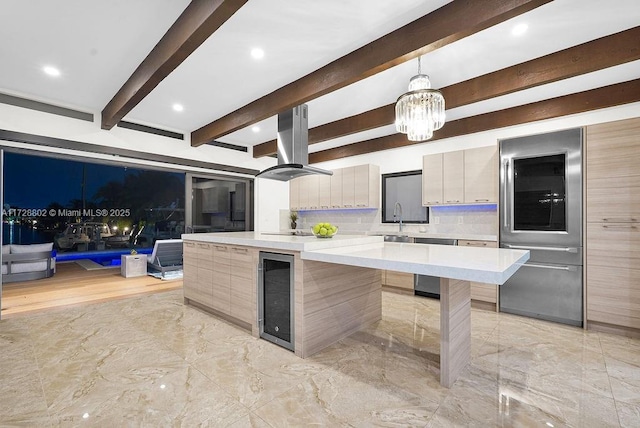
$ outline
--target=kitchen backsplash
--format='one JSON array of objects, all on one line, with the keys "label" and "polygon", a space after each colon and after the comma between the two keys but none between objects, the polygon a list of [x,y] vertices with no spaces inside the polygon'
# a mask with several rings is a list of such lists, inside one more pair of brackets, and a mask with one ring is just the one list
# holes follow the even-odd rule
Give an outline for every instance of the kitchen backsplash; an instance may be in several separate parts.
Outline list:
[{"label": "kitchen backsplash", "polygon": [[[459,206],[437,207],[430,209],[428,224],[404,224],[402,230],[412,232],[474,234],[481,235],[498,235],[497,209],[495,205],[480,205],[478,206]],[[305,211],[299,212],[299,217],[297,221],[297,230],[307,230],[318,222],[329,222],[338,226],[341,233],[364,233],[372,231],[393,232],[398,231],[398,223],[381,223],[381,210],[330,210],[326,211]],[[280,221],[280,230],[290,229],[289,210],[281,210]]]}]

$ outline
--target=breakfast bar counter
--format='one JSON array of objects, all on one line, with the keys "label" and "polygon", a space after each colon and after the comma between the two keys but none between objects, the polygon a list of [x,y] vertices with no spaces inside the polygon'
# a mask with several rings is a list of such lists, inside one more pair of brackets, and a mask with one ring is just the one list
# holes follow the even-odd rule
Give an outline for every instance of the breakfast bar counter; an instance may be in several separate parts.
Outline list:
[{"label": "breakfast bar counter", "polygon": [[233,321],[238,321],[256,337],[260,336],[260,320],[258,316],[258,262],[260,252],[283,253],[293,257],[294,281],[293,287],[294,353],[302,358],[310,356],[351,334],[380,320],[382,312],[381,293],[381,270],[385,269],[441,277],[440,383],[449,388],[467,364],[470,357],[470,281],[487,282],[502,284],[529,258],[529,251],[384,242],[382,236],[336,235],[329,239],[320,239],[313,236],[300,236],[251,232],[231,232],[226,233],[184,234],[184,281],[185,303],[195,304]]}]

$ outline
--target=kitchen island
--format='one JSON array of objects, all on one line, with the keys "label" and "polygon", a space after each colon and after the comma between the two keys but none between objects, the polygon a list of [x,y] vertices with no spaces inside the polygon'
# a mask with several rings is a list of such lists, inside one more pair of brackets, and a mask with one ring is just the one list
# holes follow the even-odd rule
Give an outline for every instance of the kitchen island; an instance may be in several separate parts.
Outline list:
[{"label": "kitchen island", "polygon": [[293,343],[295,354],[302,358],[308,357],[351,334],[381,320],[381,270],[385,269],[441,277],[441,322],[440,383],[449,388],[470,360],[470,281],[487,282],[502,284],[530,257],[528,251],[499,249],[394,243],[385,243],[381,236],[337,235],[329,239],[301,236],[261,234],[257,232],[233,232],[229,233],[184,234],[184,283],[185,303],[201,307],[244,327],[256,337],[260,335],[258,311],[258,261],[260,251],[293,255],[294,274],[293,295],[294,338]]}]

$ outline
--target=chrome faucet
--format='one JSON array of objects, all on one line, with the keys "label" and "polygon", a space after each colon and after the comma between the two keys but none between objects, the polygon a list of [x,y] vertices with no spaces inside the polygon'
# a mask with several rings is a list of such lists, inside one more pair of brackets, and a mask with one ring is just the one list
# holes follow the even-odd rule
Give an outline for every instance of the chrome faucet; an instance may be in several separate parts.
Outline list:
[{"label": "chrome faucet", "polygon": [[399,232],[403,232],[402,213],[402,205],[398,202],[396,202],[395,205],[393,214],[394,218],[399,217]]}]

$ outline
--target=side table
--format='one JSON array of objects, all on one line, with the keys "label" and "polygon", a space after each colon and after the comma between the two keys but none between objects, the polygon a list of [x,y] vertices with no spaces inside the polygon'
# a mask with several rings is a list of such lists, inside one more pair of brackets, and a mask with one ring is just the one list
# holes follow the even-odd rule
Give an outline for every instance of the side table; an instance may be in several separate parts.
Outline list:
[{"label": "side table", "polygon": [[126,278],[132,277],[145,276],[147,275],[147,254],[137,254],[135,255],[121,255],[121,275]]}]

